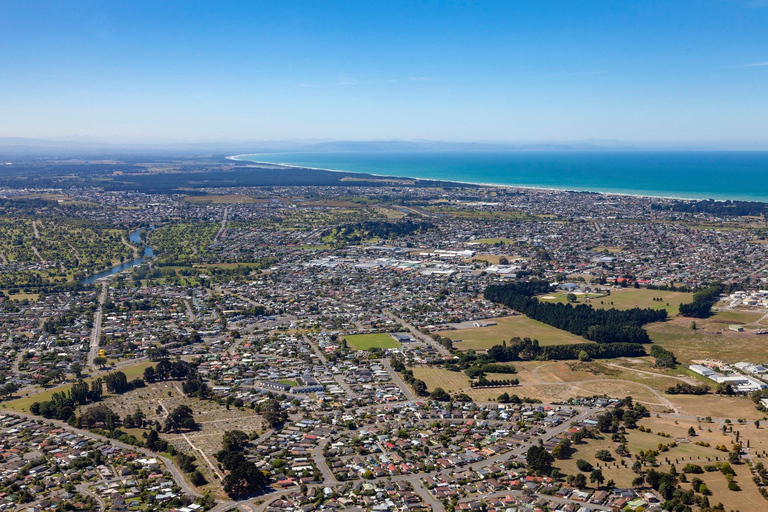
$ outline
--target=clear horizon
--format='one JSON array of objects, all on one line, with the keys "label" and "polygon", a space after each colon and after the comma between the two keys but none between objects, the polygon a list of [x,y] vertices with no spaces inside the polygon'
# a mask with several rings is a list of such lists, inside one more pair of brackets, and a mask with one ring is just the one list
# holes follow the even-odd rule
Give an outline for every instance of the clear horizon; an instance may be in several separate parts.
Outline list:
[{"label": "clear horizon", "polygon": [[0,65],[6,71],[0,79],[0,137],[115,140],[139,143],[307,140],[413,140],[528,143],[603,140],[652,145],[768,145],[768,61],[768,2],[761,0],[711,0],[699,2],[552,2],[545,5],[487,1],[477,5],[430,2],[373,4],[354,2],[133,2],[125,5],[78,1],[0,1]]}]

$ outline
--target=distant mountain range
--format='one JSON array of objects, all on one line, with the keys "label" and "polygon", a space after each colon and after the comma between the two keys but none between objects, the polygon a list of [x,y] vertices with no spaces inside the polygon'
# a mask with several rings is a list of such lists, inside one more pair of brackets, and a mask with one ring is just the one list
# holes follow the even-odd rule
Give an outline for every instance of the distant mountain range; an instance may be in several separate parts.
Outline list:
[{"label": "distant mountain range", "polygon": [[8,137],[0,139],[0,158],[7,159],[24,157],[53,158],[112,158],[145,156],[160,157],[220,158],[226,155],[254,153],[319,152],[404,152],[427,151],[460,151],[464,152],[481,151],[665,151],[669,150],[686,151],[719,150],[768,150],[768,143],[755,142],[751,143],[683,144],[644,144],[613,140],[593,140],[562,142],[462,142],[415,140],[411,141],[401,140],[347,141],[323,140],[225,141],[188,142],[174,141],[152,142],[136,142],[84,137],[45,139]]}]

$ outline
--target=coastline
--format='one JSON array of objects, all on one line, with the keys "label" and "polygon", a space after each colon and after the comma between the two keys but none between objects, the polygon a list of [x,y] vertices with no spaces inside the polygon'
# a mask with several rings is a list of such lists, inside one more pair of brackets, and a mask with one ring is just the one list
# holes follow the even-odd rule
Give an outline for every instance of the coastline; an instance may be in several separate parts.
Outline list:
[{"label": "coastline", "polygon": [[[632,197],[655,199],[690,201],[699,201],[711,199],[718,202],[733,201],[764,202],[756,199],[717,198],[701,196],[687,196],[647,194],[635,192],[606,190],[550,187],[538,185],[526,185],[495,183],[475,182],[446,179],[442,179],[443,182],[483,187],[531,190],[535,191],[552,192],[592,193],[607,196]],[[438,180],[408,176],[397,176],[368,172],[315,167],[285,163],[280,163],[238,158],[248,156],[256,156],[260,154],[238,154],[224,157],[225,159],[239,162],[295,169],[305,169],[347,174],[363,174],[381,178],[388,178],[407,179],[421,181],[436,181]]]}]

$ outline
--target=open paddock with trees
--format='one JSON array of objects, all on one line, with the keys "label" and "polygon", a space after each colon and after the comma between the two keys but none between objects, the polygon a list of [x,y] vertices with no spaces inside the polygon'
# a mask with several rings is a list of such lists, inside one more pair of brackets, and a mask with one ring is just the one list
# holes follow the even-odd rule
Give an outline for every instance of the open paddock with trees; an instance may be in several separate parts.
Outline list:
[{"label": "open paddock with trees", "polygon": [[437,331],[438,335],[456,340],[463,340],[454,344],[454,348],[461,350],[485,350],[506,340],[516,337],[529,337],[539,340],[540,346],[561,344],[580,343],[587,342],[583,338],[534,320],[530,319],[523,315],[487,319],[496,323],[496,325],[453,330]]}]

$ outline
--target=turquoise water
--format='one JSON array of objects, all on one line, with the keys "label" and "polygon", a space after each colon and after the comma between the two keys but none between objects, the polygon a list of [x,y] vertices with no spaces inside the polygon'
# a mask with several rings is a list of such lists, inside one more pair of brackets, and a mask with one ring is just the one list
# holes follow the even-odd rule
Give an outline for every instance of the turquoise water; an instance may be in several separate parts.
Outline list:
[{"label": "turquoise water", "polygon": [[239,160],[279,163],[317,168],[403,177],[544,188],[606,192],[668,197],[732,199],[768,201],[768,152],[472,152],[434,152],[344,153],[279,153],[238,155]]}]

